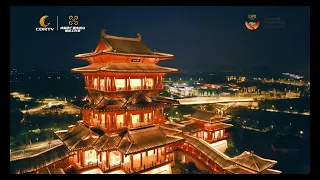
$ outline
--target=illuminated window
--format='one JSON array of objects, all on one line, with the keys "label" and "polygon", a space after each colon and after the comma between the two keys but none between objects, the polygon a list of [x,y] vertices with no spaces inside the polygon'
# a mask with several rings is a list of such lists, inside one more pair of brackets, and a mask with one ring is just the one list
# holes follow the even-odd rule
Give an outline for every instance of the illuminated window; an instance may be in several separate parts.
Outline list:
[{"label": "illuminated window", "polygon": [[115,83],[116,85],[116,89],[119,90],[124,90],[125,86],[125,79],[116,79]]},{"label": "illuminated window", "polygon": [[104,79],[100,79],[100,90],[103,91],[104,91],[105,87],[105,80]]},{"label": "illuminated window", "polygon": [[102,152],[102,162],[106,162],[106,156],[107,156],[106,152]]},{"label": "illuminated window", "polygon": [[109,164],[112,165],[110,166],[120,164],[120,152],[116,151],[112,151],[111,153],[110,151],[110,157],[109,155],[110,159],[110,160]]},{"label": "illuminated window", "polygon": [[85,163],[87,164],[91,163],[95,163],[97,161],[96,156],[97,158],[96,153],[96,151],[94,150],[88,150],[90,151],[85,151]]},{"label": "illuminated window", "polygon": [[117,115],[117,125],[119,126],[123,126],[124,122],[124,114],[120,114],[122,115]]},{"label": "illuminated window", "polygon": [[138,123],[140,119],[140,115],[138,114],[134,115],[132,115],[132,124],[134,124]]},{"label": "illuminated window", "polygon": [[146,83],[147,88],[152,88],[153,86],[153,79],[151,78],[147,78],[145,83]]},{"label": "illuminated window", "polygon": [[154,150],[149,150],[148,152],[148,156],[154,155]]},{"label": "illuminated window", "polygon": [[102,114],[101,117],[101,126],[104,127],[105,127],[105,114]]},{"label": "illuminated window", "polygon": [[140,159],[140,153],[136,154],[133,155],[133,160],[137,160]]},{"label": "illuminated window", "polygon": [[94,125],[98,125],[99,121],[98,123],[98,114],[94,114],[94,116],[93,121]]},{"label": "illuminated window", "polygon": [[124,156],[124,163],[129,163],[130,161],[130,155],[126,155],[128,156]]},{"label": "illuminated window", "polygon": [[208,133],[206,132],[204,132],[204,139],[208,138]]},{"label": "illuminated window", "polygon": [[144,122],[147,123],[148,121],[148,113],[145,113],[144,116]]},{"label": "illuminated window", "polygon": [[220,130],[221,137],[223,137],[223,130]]},{"label": "illuminated window", "polygon": [[219,138],[219,131],[215,131],[215,138]]},{"label": "illuminated window", "polygon": [[94,89],[97,89],[98,87],[98,79],[96,78],[94,78]]},{"label": "illuminated window", "polygon": [[130,86],[132,90],[137,90],[141,89],[141,79],[130,79]]}]

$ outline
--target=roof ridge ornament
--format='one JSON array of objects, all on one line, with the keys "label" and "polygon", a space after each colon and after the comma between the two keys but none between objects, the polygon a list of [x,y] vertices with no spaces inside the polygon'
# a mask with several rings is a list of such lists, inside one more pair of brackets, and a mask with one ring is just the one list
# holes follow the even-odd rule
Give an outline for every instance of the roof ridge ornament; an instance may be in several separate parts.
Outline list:
[{"label": "roof ridge ornament", "polygon": [[143,36],[139,33],[137,33],[137,36],[139,37],[133,38],[128,37],[124,37],[109,35],[106,33],[106,29],[102,29],[101,32],[101,37],[113,39],[127,40],[134,41],[141,41],[142,37]]},{"label": "roof ridge ornament", "polygon": [[137,40],[140,41],[141,41],[142,37],[143,36],[139,33],[137,33],[137,37],[138,35]]},{"label": "roof ridge ornament", "polygon": [[101,36],[105,38],[107,38],[108,35],[106,33],[106,29],[102,29],[101,32]]}]

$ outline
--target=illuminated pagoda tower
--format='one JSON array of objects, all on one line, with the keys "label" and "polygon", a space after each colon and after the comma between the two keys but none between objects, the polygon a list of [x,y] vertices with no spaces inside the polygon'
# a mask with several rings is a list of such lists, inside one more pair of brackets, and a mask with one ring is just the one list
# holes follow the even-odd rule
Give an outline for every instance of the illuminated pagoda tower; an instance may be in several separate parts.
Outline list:
[{"label": "illuminated pagoda tower", "polygon": [[120,37],[108,35],[102,30],[100,40],[94,52],[76,55],[75,58],[87,60],[91,65],[72,69],[76,73],[81,73],[85,78],[85,87],[88,92],[86,97],[87,103],[82,109],[82,120],[78,121],[76,125],[70,125],[68,130],[55,131],[55,135],[60,139],[62,143],[45,151],[27,158],[15,157],[10,156],[10,173],[15,174],[31,173],[42,174],[61,174],[68,173],[93,174],[101,173],[120,174],[130,174],[134,173],[151,174],[163,173],[172,174],[171,168],[174,164],[175,160],[179,160],[183,163],[193,162],[197,165],[205,165],[213,174],[280,174],[281,171],[271,169],[278,161],[263,158],[250,151],[245,151],[236,157],[229,157],[223,153],[228,146],[226,140],[230,135],[225,131],[233,125],[225,123],[230,119],[218,113],[218,114],[198,108],[193,114],[183,116],[188,120],[177,122],[167,122],[164,115],[164,108],[169,108],[178,105],[178,101],[158,96],[158,92],[162,89],[163,76],[169,73],[178,71],[177,69],[162,67],[156,64],[162,60],[173,59],[174,55],[152,51],[142,42],[140,34],[137,38]]},{"label": "illuminated pagoda tower", "polygon": [[100,40],[94,52],[76,55],[75,59],[86,59],[91,65],[72,69],[72,72],[84,74],[85,80],[85,87],[88,92],[86,99],[90,102],[84,106],[82,111],[83,119],[75,126],[68,131],[59,131],[55,134],[62,140],[69,150],[75,153],[70,163],[79,170],[84,170],[93,166],[98,166],[105,173],[109,172],[115,169],[121,169],[118,173],[152,173],[157,170],[168,171],[167,173],[171,173],[171,166],[168,166],[174,161],[173,148],[180,145],[184,141],[182,137],[165,134],[159,124],[165,123],[164,108],[173,106],[179,103],[176,101],[156,96],[163,87],[162,82],[164,76],[168,73],[177,71],[177,69],[164,67],[157,65],[160,60],[173,59],[174,55],[151,51],[143,42],[140,34],[135,38],[120,37],[108,35],[102,30]]}]

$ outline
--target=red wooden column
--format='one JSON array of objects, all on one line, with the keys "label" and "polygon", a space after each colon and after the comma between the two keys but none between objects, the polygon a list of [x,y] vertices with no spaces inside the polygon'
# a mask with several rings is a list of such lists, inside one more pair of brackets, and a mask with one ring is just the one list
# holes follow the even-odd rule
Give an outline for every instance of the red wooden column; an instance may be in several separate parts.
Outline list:
[{"label": "red wooden column", "polygon": [[146,82],[146,77],[144,77],[144,89],[147,89]]},{"label": "red wooden column", "polygon": [[122,163],[124,163],[124,154],[122,153],[120,154],[121,162]]},{"label": "red wooden column", "polygon": [[91,87],[93,90],[94,86],[94,76],[92,76]]},{"label": "red wooden column", "polygon": [[159,82],[159,77],[157,75],[156,79],[155,88],[159,88],[159,83],[158,80]]},{"label": "red wooden column", "polygon": [[100,76],[98,76],[97,79],[97,89],[100,90]]},{"label": "red wooden column", "polygon": [[143,157],[142,152],[140,152],[140,167],[142,167],[142,165],[143,161],[142,163]]},{"label": "red wooden column", "polygon": [[81,159],[80,155],[80,151],[77,151],[77,163],[81,164],[79,163],[81,163],[81,160],[80,157]]},{"label": "red wooden column", "polygon": [[117,123],[116,114],[113,115],[113,120],[114,128],[117,129]]},{"label": "red wooden column", "polygon": [[104,87],[103,91],[107,91],[106,78],[105,76],[104,78]]},{"label": "red wooden column", "polygon": [[133,168],[133,154],[130,154],[130,166],[132,170]]},{"label": "red wooden column", "polygon": [[141,90],[145,88],[142,87],[144,87],[143,78],[141,78],[141,89],[140,87]]},{"label": "red wooden column", "polygon": [[131,90],[131,86],[130,77],[128,79],[128,90]]},{"label": "red wooden column", "polygon": [[132,114],[129,115],[129,120],[128,121],[129,123],[129,127],[132,127]]},{"label": "red wooden column", "polygon": [[125,89],[123,90],[128,90],[128,81],[127,83],[128,79],[125,79]]},{"label": "red wooden column", "polygon": [[128,116],[127,112],[125,112],[124,119],[124,124],[127,128],[128,126]]},{"label": "red wooden column", "polygon": [[159,159],[159,152],[158,154],[159,151],[157,147],[156,151],[157,155],[156,153],[157,157],[157,163]]},{"label": "red wooden column", "polygon": [[85,161],[84,155],[84,151],[80,151],[81,165],[82,167],[85,163],[85,162],[84,159]]},{"label": "red wooden column", "polygon": [[107,77],[106,84],[107,91],[110,91],[110,81],[109,77]]}]

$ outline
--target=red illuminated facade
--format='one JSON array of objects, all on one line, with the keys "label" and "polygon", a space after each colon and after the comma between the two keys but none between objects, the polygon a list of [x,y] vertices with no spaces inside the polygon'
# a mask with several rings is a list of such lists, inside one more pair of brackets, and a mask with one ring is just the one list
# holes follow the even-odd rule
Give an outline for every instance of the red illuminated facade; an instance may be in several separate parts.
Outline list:
[{"label": "red illuminated facade", "polygon": [[169,108],[179,105],[178,101],[158,96],[158,92],[163,89],[163,77],[169,73],[177,72],[177,69],[159,66],[158,63],[163,60],[173,59],[174,55],[152,51],[144,44],[140,35],[136,38],[128,38],[108,35],[102,30],[100,40],[94,52],[76,55],[75,59],[83,59],[89,62],[88,66],[71,69],[75,73],[81,73],[85,78],[85,89],[89,92],[85,98],[87,102],[82,109],[82,119],[75,125],[70,125],[68,130],[55,131],[55,134],[64,144],[32,157],[11,162],[11,172],[16,174],[25,173],[39,173],[49,174],[69,172],[72,168],[78,173],[86,174],[107,173],[127,174],[136,173],[156,174],[160,173],[171,174],[171,167],[175,164],[175,160],[179,160],[184,163],[191,159],[195,159],[208,167],[211,172],[225,174],[278,174],[282,172],[270,169],[278,162],[262,158],[251,152],[244,151],[241,155],[231,158],[223,154],[228,145],[226,140],[229,136],[225,129],[233,126],[224,122],[230,119],[215,115],[211,112],[197,110],[191,115],[184,117],[190,119],[179,123],[169,122],[164,117],[164,108]]}]

